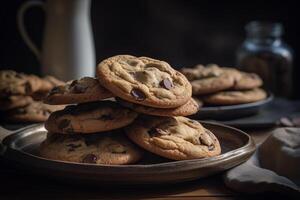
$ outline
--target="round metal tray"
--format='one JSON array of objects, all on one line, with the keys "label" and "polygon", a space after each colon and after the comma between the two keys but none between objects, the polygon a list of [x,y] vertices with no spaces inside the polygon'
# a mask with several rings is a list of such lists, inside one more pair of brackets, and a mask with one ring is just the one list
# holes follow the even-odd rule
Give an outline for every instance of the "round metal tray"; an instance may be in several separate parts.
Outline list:
[{"label": "round metal tray", "polygon": [[1,155],[10,163],[19,168],[29,170],[30,172],[53,178],[59,179],[63,181],[82,183],[113,184],[165,184],[189,181],[215,174],[231,168],[247,160],[252,155],[255,150],[255,146],[253,141],[249,135],[242,131],[237,129],[216,123],[206,122],[201,122],[203,126],[211,130],[219,140],[222,147],[222,151],[221,155],[210,158],[196,159],[192,160],[174,161],[163,159],[153,155],[147,156],[139,163],[132,165],[100,165],[77,163],[57,161],[43,158],[38,156],[38,149],[39,145],[46,137],[47,132],[44,128],[43,124],[35,125],[28,127],[12,133],[4,133],[0,131],[0,136],[5,137],[1,145]]}]

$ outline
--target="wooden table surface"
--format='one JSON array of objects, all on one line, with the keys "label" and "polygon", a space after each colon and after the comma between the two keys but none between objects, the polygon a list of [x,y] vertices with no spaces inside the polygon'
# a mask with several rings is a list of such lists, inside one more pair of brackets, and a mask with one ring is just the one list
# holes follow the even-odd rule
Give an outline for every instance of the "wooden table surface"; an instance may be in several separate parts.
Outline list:
[{"label": "wooden table surface", "polygon": [[[204,199],[218,199],[247,198],[250,196],[232,191],[225,186],[222,179],[222,174],[200,179],[196,181],[174,185],[138,187],[134,186],[129,187],[117,187],[87,186],[63,183],[53,180],[48,179],[12,169],[11,167],[0,160],[0,199],[22,199],[26,198],[47,199],[105,199],[192,199],[199,199],[200,196]],[[270,133],[271,129],[265,129],[261,130],[244,130],[252,135],[256,143],[261,143],[267,138]],[[252,197],[264,197],[272,194],[260,194]]]}]

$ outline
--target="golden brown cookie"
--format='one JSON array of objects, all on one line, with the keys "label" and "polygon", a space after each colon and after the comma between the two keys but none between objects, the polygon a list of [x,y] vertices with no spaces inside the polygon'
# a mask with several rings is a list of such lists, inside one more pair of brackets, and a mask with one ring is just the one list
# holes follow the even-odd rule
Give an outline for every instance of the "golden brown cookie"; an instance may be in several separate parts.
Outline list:
[{"label": "golden brown cookie", "polygon": [[63,85],[65,85],[65,82],[62,81],[52,76],[46,76],[40,79],[42,84],[41,85],[38,91],[40,93],[47,93],[55,87]]},{"label": "golden brown cookie", "polygon": [[64,106],[60,106],[48,105],[41,102],[34,101],[24,107],[18,108],[17,108],[7,111],[7,114],[5,115],[5,119],[9,121],[16,122],[42,122],[46,121],[51,113],[55,111],[60,110],[64,108]]},{"label": "golden brown cookie", "polygon": [[215,156],[221,154],[221,148],[219,142],[212,132],[206,129],[197,121],[182,117],[155,117],[151,118],[138,120],[128,127],[125,130],[128,136],[132,141],[148,151],[173,160],[181,160],[202,158]]},{"label": "golden brown cookie", "polygon": [[218,65],[214,64],[209,64],[205,67],[204,65],[199,64],[192,68],[183,68],[180,70],[187,78],[190,81],[206,78],[204,77],[215,77],[219,76],[223,72],[221,68]]},{"label": "golden brown cookie", "polygon": [[14,71],[10,70],[2,70],[4,71],[0,71],[0,97],[7,97],[11,95],[26,95],[32,93],[33,88],[30,87],[32,86],[28,81],[28,79],[26,75],[21,73],[18,73]]},{"label": "golden brown cookie", "polygon": [[42,79],[35,75],[30,74],[30,75],[25,74],[16,72],[11,70],[2,70],[4,71],[0,71],[0,97],[7,97],[13,95],[31,95],[36,92],[48,92],[54,85],[58,84],[62,83],[61,82],[53,77],[48,76],[43,79]]},{"label": "golden brown cookie", "polygon": [[136,162],[142,157],[142,152],[139,148],[129,141],[125,134],[120,131],[116,132],[108,132],[99,134],[79,135],[64,135],[52,133],[48,133],[47,138],[40,146],[40,154],[41,156],[49,159],[79,163],[100,164],[116,165],[131,164]]},{"label": "golden brown cookie", "polygon": [[198,111],[200,107],[198,103],[192,98],[185,104],[181,106],[174,108],[155,108],[141,105],[128,102],[119,98],[117,98],[117,100],[120,104],[133,110],[139,113],[148,114],[146,115],[165,116],[186,116],[194,114]]},{"label": "golden brown cookie", "polygon": [[198,66],[195,70],[197,72],[197,76],[194,77],[197,78],[192,81],[191,82],[193,93],[193,95],[201,95],[213,93],[224,90],[228,89],[234,86],[235,80],[238,73],[237,71],[233,69],[229,72],[224,70],[216,65],[212,64],[211,65],[207,65],[206,67],[202,66]]},{"label": "golden brown cookie", "polygon": [[63,110],[52,113],[49,118],[45,123],[45,127],[48,131],[52,132],[65,134],[82,133],[91,133],[107,131],[117,129],[129,125],[137,117],[137,113],[121,106],[115,102],[109,101],[101,101],[97,102],[93,102],[76,105],[68,106]]},{"label": "golden brown cookie", "polygon": [[30,96],[10,96],[5,98],[0,99],[0,110],[3,111],[12,109],[26,106],[34,101],[32,99]]},{"label": "golden brown cookie", "polygon": [[256,88],[261,86],[263,82],[259,76],[253,73],[249,73],[238,71],[237,69],[225,67],[220,67],[215,64],[210,64],[206,66],[206,67],[202,65],[198,65],[193,68],[185,68],[181,69],[182,72],[191,82],[193,90],[193,95],[201,95],[213,93],[228,89],[235,90],[246,90]]},{"label": "golden brown cookie", "polygon": [[240,72],[240,77],[235,80],[235,83],[233,87],[234,90],[247,90],[259,87],[263,84],[263,82],[262,80],[257,74],[253,73]]},{"label": "golden brown cookie", "polygon": [[255,88],[257,89],[238,91],[225,91],[214,94],[208,96],[203,98],[203,101],[206,103],[216,105],[230,105],[248,103],[259,101],[265,99],[267,96],[266,92],[259,88]]},{"label": "golden brown cookie", "polygon": [[119,55],[106,59],[99,64],[97,68],[97,74],[103,86],[105,87],[117,96],[131,102],[148,106],[160,108],[172,108],[180,106],[186,103],[190,99],[192,91],[191,86],[189,82],[184,75],[174,69],[166,62],[146,57],[136,57],[128,55]]},{"label": "golden brown cookie", "polygon": [[44,100],[45,103],[58,105],[56,104],[68,104],[83,103],[88,102],[97,101],[108,98],[113,97],[113,94],[109,91],[100,85],[99,80],[91,77],[85,77],[78,80],[71,81],[64,85],[59,86],[52,89]]}]

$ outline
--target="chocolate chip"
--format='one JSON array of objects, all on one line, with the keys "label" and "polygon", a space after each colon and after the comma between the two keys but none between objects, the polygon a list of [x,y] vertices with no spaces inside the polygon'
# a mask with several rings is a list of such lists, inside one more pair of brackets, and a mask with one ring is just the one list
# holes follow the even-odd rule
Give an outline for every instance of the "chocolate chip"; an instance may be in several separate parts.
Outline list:
[{"label": "chocolate chip", "polygon": [[153,135],[157,133],[157,132],[156,128],[150,128],[152,129],[148,130],[148,133],[151,135]]},{"label": "chocolate chip", "polygon": [[210,145],[209,147],[208,145],[208,150],[211,151],[215,148],[214,145]]},{"label": "chocolate chip", "polygon": [[70,122],[70,120],[66,119],[64,119],[60,121],[58,125],[59,130],[60,129],[63,129],[69,126]]},{"label": "chocolate chip", "polygon": [[115,118],[110,115],[108,115],[104,114],[100,116],[99,119],[102,120],[106,121],[107,120],[112,120]]},{"label": "chocolate chip", "polygon": [[136,74],[138,73],[135,72],[129,72],[129,73],[135,80],[137,78]]},{"label": "chocolate chip", "polygon": [[27,94],[31,94],[32,92],[32,88],[30,83],[28,82],[26,82],[25,85],[25,93]]},{"label": "chocolate chip", "polygon": [[88,86],[85,86],[83,85],[78,84],[73,87],[73,92],[76,93],[83,93],[87,90]]},{"label": "chocolate chip", "polygon": [[81,144],[74,144],[73,143],[65,145],[67,146],[75,149],[76,148],[81,147]]},{"label": "chocolate chip", "polygon": [[169,89],[173,88],[174,85],[173,84],[169,79],[164,79],[160,82],[160,86],[165,88],[166,89],[171,90]]},{"label": "chocolate chip", "polygon": [[82,162],[85,163],[96,163],[98,158],[97,157],[96,155],[92,154],[88,154],[83,158]]},{"label": "chocolate chip", "polygon": [[152,136],[155,136],[166,135],[168,134],[161,129],[159,128],[152,128],[147,132]]},{"label": "chocolate chip", "polygon": [[61,92],[61,91],[60,87],[55,87],[49,92],[49,96],[50,95],[56,94]]},{"label": "chocolate chip", "polygon": [[141,101],[145,100],[146,96],[141,90],[137,89],[133,89],[131,90],[131,94],[134,98],[135,97],[136,100]]},{"label": "chocolate chip", "polygon": [[78,80],[76,80],[72,81],[72,83],[70,85],[70,87],[74,87],[77,83],[78,85]]}]

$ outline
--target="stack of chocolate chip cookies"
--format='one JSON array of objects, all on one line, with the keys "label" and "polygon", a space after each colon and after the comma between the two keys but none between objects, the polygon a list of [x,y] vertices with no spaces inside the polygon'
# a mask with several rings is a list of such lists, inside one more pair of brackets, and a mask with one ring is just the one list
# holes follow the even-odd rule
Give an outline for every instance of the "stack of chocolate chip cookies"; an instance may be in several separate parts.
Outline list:
[{"label": "stack of chocolate chip cookies", "polygon": [[259,76],[253,73],[249,73],[243,72],[233,68],[221,67],[215,64],[210,64],[206,66],[198,65],[193,68],[183,68],[181,71],[188,79],[191,83],[194,98],[200,102],[210,105],[231,105],[249,103],[259,101],[264,99],[268,96],[265,91],[258,87],[262,86],[263,82]]},{"label": "stack of chocolate chip cookies", "polygon": [[142,152],[145,150],[157,155],[173,160],[180,160],[202,158],[219,155],[222,151],[219,142],[213,133],[202,126],[199,122],[185,117],[196,113],[200,107],[192,98],[192,89],[191,85],[184,75],[174,69],[166,62],[146,57],[136,57],[128,55],[119,55],[104,60],[97,67],[97,78],[87,77],[69,82],[63,86],[55,87],[46,98],[45,102],[55,105],[66,104],[77,104],[68,106],[63,110],[52,113],[44,126],[49,132],[46,140],[41,144],[40,151],[41,156],[51,159],[74,162],[100,164],[130,164],[138,162],[143,156]]},{"label": "stack of chocolate chip cookies", "polygon": [[41,122],[46,121],[51,112],[64,108],[61,106],[52,106],[44,104],[41,100],[52,88],[59,85],[64,84],[64,82],[60,81],[53,77],[49,76],[42,78],[38,77],[34,75],[29,75],[9,70],[0,71],[0,115],[2,120],[14,122]]}]

